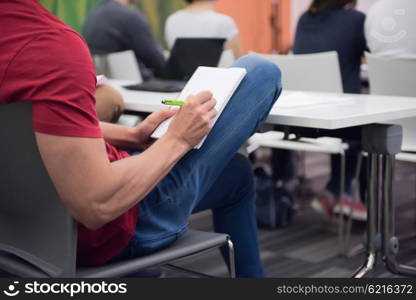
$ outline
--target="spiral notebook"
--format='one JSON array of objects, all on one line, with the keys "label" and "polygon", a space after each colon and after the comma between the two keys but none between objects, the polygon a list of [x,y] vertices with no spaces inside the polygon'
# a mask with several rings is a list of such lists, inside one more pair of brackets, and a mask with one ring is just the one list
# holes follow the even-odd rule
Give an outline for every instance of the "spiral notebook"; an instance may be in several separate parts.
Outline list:
[{"label": "spiral notebook", "polygon": [[[221,68],[203,67],[199,67],[188,82],[177,99],[185,101],[190,95],[194,95],[206,90],[208,90],[212,92],[215,99],[217,100],[216,109],[219,112],[217,116],[213,121],[213,127],[229,101],[244,78],[247,72],[244,68],[229,68],[225,69]],[[166,133],[173,118],[171,118],[160,125],[152,135],[152,138],[160,138]],[[194,148],[197,149],[201,148],[206,138],[206,137]]]}]

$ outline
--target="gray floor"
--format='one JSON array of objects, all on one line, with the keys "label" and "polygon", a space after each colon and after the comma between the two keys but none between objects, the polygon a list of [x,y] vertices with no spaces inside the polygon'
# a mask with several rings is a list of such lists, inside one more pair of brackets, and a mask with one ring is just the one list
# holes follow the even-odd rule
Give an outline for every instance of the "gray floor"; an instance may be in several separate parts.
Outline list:
[{"label": "gray floor", "polygon": [[[310,199],[305,198],[298,201],[300,208],[292,225],[287,228],[278,230],[260,230],[261,257],[269,277],[348,277],[363,263],[364,255],[360,253],[350,258],[340,257],[338,250],[335,220],[328,220],[317,214],[309,207]],[[416,206],[416,164],[399,163],[397,165],[394,188],[397,205],[397,228],[400,236],[412,235],[416,228],[415,210]],[[218,251],[213,251],[179,262],[179,265],[217,276],[226,276],[227,272]],[[328,159],[326,155],[308,154],[306,158],[307,184],[310,189],[316,192],[323,188],[327,179],[328,167]],[[416,238],[405,240],[401,243],[401,250],[399,259],[404,263],[409,263],[416,266]],[[209,211],[192,217],[191,227],[203,230],[212,230],[211,220]],[[354,224],[352,239],[352,245],[359,245],[362,241],[365,228],[365,224]],[[376,277],[395,277],[383,268],[381,263],[370,276]],[[183,277],[185,276],[174,271],[166,271],[166,277]]]}]

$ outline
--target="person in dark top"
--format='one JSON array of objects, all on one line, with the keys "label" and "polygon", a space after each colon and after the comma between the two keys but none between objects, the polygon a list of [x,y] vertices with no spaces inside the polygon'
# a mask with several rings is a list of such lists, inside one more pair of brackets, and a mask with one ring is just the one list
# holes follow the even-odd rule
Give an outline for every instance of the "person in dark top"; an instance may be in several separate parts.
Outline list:
[{"label": "person in dark top", "polygon": [[356,0],[315,0],[309,10],[302,15],[299,21],[297,28],[293,52],[296,54],[307,54],[331,51],[337,51],[339,56],[344,92],[347,93],[361,93],[360,68],[361,64],[361,60],[367,47],[364,30],[365,18],[364,14],[354,9]]},{"label": "person in dark top", "polygon": [[100,55],[129,50],[134,51],[136,57],[144,80],[150,79],[154,75],[158,75],[162,73],[165,67],[166,62],[161,48],[154,39],[148,22],[144,14],[138,11],[127,8],[135,0],[104,0],[88,14],[84,27],[83,34],[93,55]]},{"label": "person in dark top", "polygon": [[[339,58],[342,77],[343,89],[345,93],[361,93],[360,67],[362,58],[367,47],[364,31],[365,15],[355,10],[356,0],[314,0],[308,11],[303,14],[298,23],[293,52],[297,54],[308,54],[331,51],[337,51]],[[351,200],[352,188],[352,183],[356,170],[359,146],[352,141],[346,141],[350,147],[346,154],[346,159],[345,196],[340,189],[340,175],[341,163],[339,155],[333,155],[331,159],[331,177],[324,192],[312,202],[312,207],[325,214],[342,213],[349,213],[351,205],[353,206],[353,218],[362,221],[366,220],[366,208],[359,202],[355,202]],[[294,169],[292,152],[284,150],[274,150],[272,155],[273,175],[276,180],[282,182],[284,186],[293,186]]]}]

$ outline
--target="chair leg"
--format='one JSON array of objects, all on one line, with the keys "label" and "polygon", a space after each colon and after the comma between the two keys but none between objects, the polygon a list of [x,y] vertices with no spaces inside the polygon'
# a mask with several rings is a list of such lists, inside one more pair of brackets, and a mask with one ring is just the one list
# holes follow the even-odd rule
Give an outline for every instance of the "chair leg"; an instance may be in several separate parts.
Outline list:
[{"label": "chair leg", "polygon": [[399,243],[398,239],[395,235],[395,204],[393,195],[392,180],[394,175],[395,163],[395,157],[392,155],[387,155],[384,162],[384,176],[383,181],[384,185],[383,202],[383,206],[382,210],[383,214],[382,232],[382,251],[384,256],[383,258],[388,270],[395,274],[416,277],[416,267],[407,265],[400,264],[397,260],[397,255],[399,251]]},{"label": "chair leg", "polygon": [[[228,246],[228,250],[229,258],[228,258],[229,276],[231,278],[236,278],[235,263],[235,255],[234,246],[230,238],[231,237],[228,237],[226,243],[227,248]],[[197,277],[202,278],[216,278],[213,276],[205,274],[195,271],[187,269],[171,264],[165,264],[164,267],[167,268],[174,270]],[[221,245],[222,246],[225,244]]]},{"label": "chair leg", "polygon": [[[338,227],[338,235],[339,251],[341,255],[345,255],[345,237],[344,220],[343,215],[341,212],[339,215],[338,222],[339,220]],[[341,160],[340,181],[340,192],[341,196],[345,193],[345,177],[346,161],[345,152],[341,152],[343,153],[340,153]],[[341,203],[340,204],[342,208],[344,204],[344,202],[343,197],[341,197]]]},{"label": "chair leg", "polygon": [[[351,249],[349,246],[350,245],[352,226],[353,204],[358,201],[359,201],[359,197],[353,196],[353,201],[349,211],[348,217],[348,221],[346,230],[345,249],[345,255],[346,257],[350,257],[355,255],[364,250],[365,250],[363,246],[360,244],[356,246]],[[363,154],[364,153],[360,152],[358,157],[356,169],[356,173],[354,175],[354,187],[355,195],[359,194],[360,185],[359,184],[359,178],[361,171],[363,158]]]},{"label": "chair leg", "polygon": [[234,246],[230,238],[228,236],[227,243],[229,254],[229,274],[230,278],[236,278],[235,263],[235,259]]}]

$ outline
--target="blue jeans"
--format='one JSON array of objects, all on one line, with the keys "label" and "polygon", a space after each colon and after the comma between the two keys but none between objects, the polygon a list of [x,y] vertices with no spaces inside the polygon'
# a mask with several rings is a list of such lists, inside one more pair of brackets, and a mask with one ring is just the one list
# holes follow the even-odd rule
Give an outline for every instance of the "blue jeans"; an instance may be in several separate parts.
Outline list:
[{"label": "blue jeans", "polygon": [[154,252],[167,246],[173,242],[186,231],[191,213],[212,208],[215,231],[229,234],[234,244],[236,257],[236,273],[238,277],[264,277],[264,272],[260,261],[255,216],[255,192],[250,165],[246,159],[236,154],[238,150],[256,130],[265,119],[281,92],[281,72],[276,66],[254,55],[249,55],[238,60],[233,67],[247,68],[247,75],[220,117],[201,149],[189,152],[140,204],[140,214],[136,231],[128,247],[122,254],[131,257],[139,256]]}]

